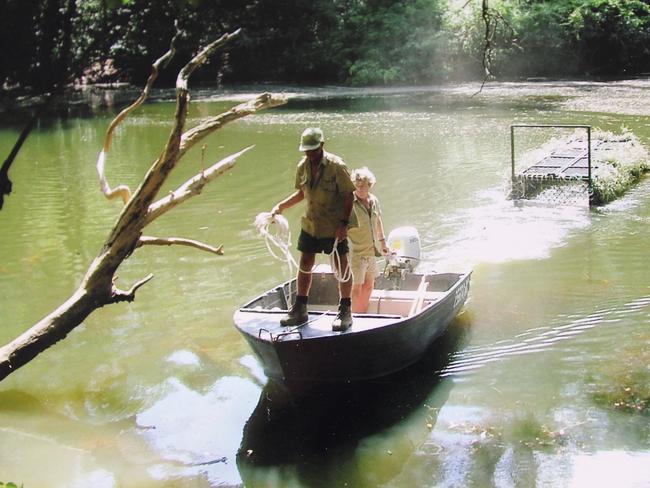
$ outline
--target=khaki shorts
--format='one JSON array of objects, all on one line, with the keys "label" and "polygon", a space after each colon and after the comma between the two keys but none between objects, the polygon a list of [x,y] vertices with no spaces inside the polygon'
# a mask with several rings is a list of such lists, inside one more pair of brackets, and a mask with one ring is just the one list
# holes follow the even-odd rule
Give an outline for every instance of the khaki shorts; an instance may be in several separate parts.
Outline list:
[{"label": "khaki shorts", "polygon": [[353,276],[353,285],[360,285],[364,283],[368,277],[373,279],[379,276],[379,271],[375,257],[354,256],[353,254],[351,261],[351,268]]}]

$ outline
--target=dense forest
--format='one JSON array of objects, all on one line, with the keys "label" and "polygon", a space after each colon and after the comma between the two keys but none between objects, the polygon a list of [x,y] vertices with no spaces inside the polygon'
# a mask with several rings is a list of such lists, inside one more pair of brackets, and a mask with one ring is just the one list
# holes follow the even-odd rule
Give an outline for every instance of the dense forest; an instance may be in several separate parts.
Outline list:
[{"label": "dense forest", "polygon": [[[201,72],[199,81],[210,84],[244,82],[327,83],[358,85],[412,85],[493,77],[504,79],[539,77],[598,77],[631,76],[645,72],[650,64],[650,0],[4,0],[0,22],[0,74],[4,94],[14,91],[46,92],[53,87],[82,82],[130,82],[141,85],[148,74],[151,62],[167,49],[177,27],[182,32],[176,62],[182,64],[192,53],[186,51],[240,27],[242,36]],[[162,83],[173,82],[161,75]]]}]

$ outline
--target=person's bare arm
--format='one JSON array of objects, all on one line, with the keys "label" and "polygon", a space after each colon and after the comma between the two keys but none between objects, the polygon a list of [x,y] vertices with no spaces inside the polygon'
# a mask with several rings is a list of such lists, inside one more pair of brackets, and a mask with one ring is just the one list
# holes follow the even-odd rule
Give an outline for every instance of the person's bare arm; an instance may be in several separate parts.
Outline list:
[{"label": "person's bare arm", "polygon": [[271,212],[273,216],[274,215],[282,214],[283,211],[295,205],[300,202],[304,199],[304,194],[301,189],[296,191],[274,206]]},{"label": "person's bare arm", "polygon": [[375,235],[377,235],[379,243],[381,247],[381,251],[383,255],[387,255],[390,251],[387,245],[386,238],[381,217],[382,216],[378,216],[376,220],[376,224]]}]

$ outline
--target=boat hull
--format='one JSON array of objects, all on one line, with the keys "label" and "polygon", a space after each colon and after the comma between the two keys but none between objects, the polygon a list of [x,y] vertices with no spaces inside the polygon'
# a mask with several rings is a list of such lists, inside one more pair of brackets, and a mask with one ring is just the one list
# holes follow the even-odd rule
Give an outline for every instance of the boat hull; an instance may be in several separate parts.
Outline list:
[{"label": "boat hull", "polygon": [[[361,381],[384,376],[406,368],[418,360],[431,345],[445,330],[464,305],[468,294],[470,273],[462,275],[444,297],[410,317],[360,314],[353,314],[354,326],[346,332],[312,332],[309,324],[303,328],[273,334],[284,311],[258,311],[243,308],[235,313],[235,323],[263,365],[265,373],[270,379],[285,383],[335,383]],[[310,321],[332,321],[336,315],[332,312],[322,313],[310,313]]]}]

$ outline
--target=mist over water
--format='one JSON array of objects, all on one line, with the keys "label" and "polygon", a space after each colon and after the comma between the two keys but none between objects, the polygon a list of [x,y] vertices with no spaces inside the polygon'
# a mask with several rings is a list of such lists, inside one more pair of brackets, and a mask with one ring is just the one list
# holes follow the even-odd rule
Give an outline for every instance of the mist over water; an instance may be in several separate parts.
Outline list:
[{"label": "mist over water", "polygon": [[[253,143],[256,147],[198,197],[171,212],[149,229],[152,235],[186,237],[224,246],[226,254],[220,258],[184,247],[139,249],[119,272],[119,284],[125,288],[152,271],[157,277],[139,291],[136,302],[100,309],[66,339],[0,384],[0,480],[43,486],[245,486],[597,486],[641,486],[650,476],[650,435],[646,416],[609,408],[594,400],[600,392],[616,387],[623,369],[647,362],[650,310],[647,249],[650,233],[650,183],[645,179],[617,202],[595,210],[582,205],[516,204],[506,198],[510,171],[510,123],[590,124],[605,130],[631,129],[645,145],[650,145],[650,108],[646,106],[647,79],[609,83],[494,84],[475,96],[477,85],[386,90],[284,89],[291,101],[284,107],[249,117],[222,129],[207,141],[206,152],[192,151],[168,182],[171,190],[212,162]],[[255,217],[292,191],[299,134],[313,124],[324,129],[327,149],[343,157],[351,169],[367,165],[378,177],[373,192],[380,198],[386,230],[410,224],[420,231],[425,268],[440,270],[474,269],[469,301],[439,348],[423,363],[403,375],[344,395],[325,393],[301,409],[266,386],[262,370],[231,322],[236,307],[287,278],[287,267],[272,259],[252,225]],[[0,291],[1,343],[8,342],[67,298],[77,285],[118,216],[121,204],[106,202],[98,191],[94,163],[111,115],[51,121],[32,134],[11,172],[14,189],[0,215]],[[157,102],[142,107],[117,133],[106,164],[108,181],[136,186],[166,139],[173,107],[162,93]],[[229,107],[242,92],[199,91],[188,116],[190,125]],[[545,134],[522,135],[521,153],[542,143]],[[295,240],[302,208],[286,211]],[[0,129],[1,147],[9,147],[18,128]]]}]

